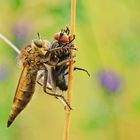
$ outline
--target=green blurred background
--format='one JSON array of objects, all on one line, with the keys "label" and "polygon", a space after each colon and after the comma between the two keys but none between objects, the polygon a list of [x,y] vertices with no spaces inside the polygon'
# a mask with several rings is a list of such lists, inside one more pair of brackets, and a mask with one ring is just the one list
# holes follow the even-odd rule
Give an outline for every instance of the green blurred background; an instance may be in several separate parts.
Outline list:
[{"label": "green blurred background", "polygon": [[[139,8],[140,2],[139,0],[105,0],[107,1],[101,0],[77,0],[76,33],[76,38],[75,42],[78,49],[75,65],[81,67],[88,69],[91,75],[90,78],[85,74],[81,72],[74,72],[73,91],[73,99],[72,106],[76,109],[72,110],[70,133],[71,140],[140,140],[140,73],[140,12]],[[24,111],[19,115],[10,128],[6,128],[6,125],[12,102],[20,74],[22,68],[17,64],[18,56],[10,47],[1,40],[0,41],[0,140],[62,140],[65,116],[62,104],[57,100],[52,97],[45,95],[42,90],[37,84],[36,91],[31,101]],[[29,0],[0,0],[0,33],[4,35],[20,49],[26,44],[30,43],[33,38],[36,38],[36,33],[40,32],[42,38],[46,38],[51,41],[53,37],[53,34],[70,23],[70,1],[62,0],[41,0],[37,1]]]}]

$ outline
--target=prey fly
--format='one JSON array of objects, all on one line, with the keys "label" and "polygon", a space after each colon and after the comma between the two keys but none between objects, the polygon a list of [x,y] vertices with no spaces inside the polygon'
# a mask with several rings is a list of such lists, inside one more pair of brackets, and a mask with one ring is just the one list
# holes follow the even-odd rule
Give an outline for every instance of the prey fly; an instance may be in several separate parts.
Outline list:
[{"label": "prey fly", "polygon": [[[58,87],[60,90],[65,91],[68,89],[68,85],[66,77],[68,75],[69,63],[71,59],[70,56],[70,49],[77,50],[73,42],[75,38],[75,35],[70,34],[70,31],[68,27],[64,28],[66,29],[63,29],[59,32],[54,35],[54,41],[52,43],[52,48],[57,49],[59,50],[51,54],[52,55],[51,59],[56,59],[57,59],[58,63],[61,63],[61,65],[57,65],[53,67],[52,68],[51,70],[52,72],[51,76],[52,74],[53,83],[55,86],[56,89]],[[84,71],[90,76],[87,70],[78,67],[74,67],[74,71],[76,70],[80,70]],[[75,57],[74,55],[73,57]],[[60,48],[62,49],[59,49]],[[55,58],[54,57],[55,55]]]}]

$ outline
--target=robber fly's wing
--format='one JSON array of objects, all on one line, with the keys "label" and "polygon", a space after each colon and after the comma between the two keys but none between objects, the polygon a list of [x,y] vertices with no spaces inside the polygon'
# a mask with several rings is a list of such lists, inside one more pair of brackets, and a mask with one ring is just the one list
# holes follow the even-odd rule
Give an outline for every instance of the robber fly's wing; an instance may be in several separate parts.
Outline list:
[{"label": "robber fly's wing", "polygon": [[37,70],[36,70],[32,68],[30,67],[32,66],[26,65],[23,68],[23,69],[21,73],[19,81],[17,87],[13,102],[11,110],[7,124],[8,128],[9,127],[19,113],[23,110],[30,100],[35,90],[35,86],[37,74]]}]

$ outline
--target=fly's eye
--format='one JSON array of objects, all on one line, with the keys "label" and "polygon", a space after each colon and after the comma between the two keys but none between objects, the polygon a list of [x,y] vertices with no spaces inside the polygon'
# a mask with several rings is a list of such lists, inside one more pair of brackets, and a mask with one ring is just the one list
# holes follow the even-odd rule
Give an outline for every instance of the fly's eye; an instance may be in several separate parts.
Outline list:
[{"label": "fly's eye", "polygon": [[64,43],[68,43],[69,40],[67,35],[64,34],[60,39],[61,42]]},{"label": "fly's eye", "polygon": [[68,35],[65,33],[64,33],[58,32],[60,33],[56,33],[54,36],[54,39],[60,41],[62,43],[68,43],[69,39],[68,40]]},{"label": "fly's eye", "polygon": [[60,36],[60,33],[56,33],[55,35],[54,33],[54,38],[55,40],[59,40]]},{"label": "fly's eye", "polygon": [[34,43],[37,47],[42,48],[42,41],[40,40],[35,40]]}]

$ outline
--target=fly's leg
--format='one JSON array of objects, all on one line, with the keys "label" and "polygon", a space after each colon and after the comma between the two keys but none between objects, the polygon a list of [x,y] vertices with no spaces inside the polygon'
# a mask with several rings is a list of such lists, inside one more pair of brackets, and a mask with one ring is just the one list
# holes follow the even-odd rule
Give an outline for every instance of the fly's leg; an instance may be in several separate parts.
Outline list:
[{"label": "fly's leg", "polygon": [[76,56],[71,57],[73,58],[68,58],[56,64],[56,66],[60,66],[66,64],[72,60],[73,60],[73,63],[75,63],[75,60],[72,59]]},{"label": "fly's leg", "polygon": [[75,35],[71,35],[70,37],[69,35],[69,44],[73,42],[75,39]]},{"label": "fly's leg", "polygon": [[[44,92],[49,95],[56,97],[58,99],[63,102],[63,104],[69,108],[71,111],[72,108],[71,107],[63,95],[61,95],[54,93],[50,93],[53,92],[53,90],[47,86],[47,81],[48,73],[45,69],[45,71],[39,75],[37,82],[39,85],[43,87]],[[43,84],[38,81],[44,76],[44,79]],[[49,89],[51,92],[50,92],[45,89]]]},{"label": "fly's leg", "polygon": [[[51,66],[59,66],[64,65],[70,62],[75,56],[71,57],[73,58],[68,58],[59,62],[54,62],[56,63],[49,61],[51,62],[47,62],[47,64],[49,64]],[[73,63],[75,63],[75,60],[73,60]]]},{"label": "fly's leg", "polygon": [[66,49],[71,49],[76,50],[78,49],[74,48],[74,46],[69,47],[69,46],[64,45],[61,47],[56,47],[48,50],[48,52],[52,53],[53,52],[60,51]]},{"label": "fly's leg", "polygon": [[70,30],[68,26],[67,25],[65,30],[64,28],[64,32],[68,35],[70,34]]},{"label": "fly's leg", "polygon": [[74,71],[77,70],[83,71],[86,72],[89,77],[90,77],[90,76],[89,72],[85,69],[78,67],[74,67]]},{"label": "fly's leg", "polygon": [[[74,71],[77,70],[83,71],[87,73],[88,76],[90,76],[89,72],[85,69],[77,67],[74,67],[73,71],[74,69]],[[68,72],[64,74],[64,75],[68,75]]]}]

